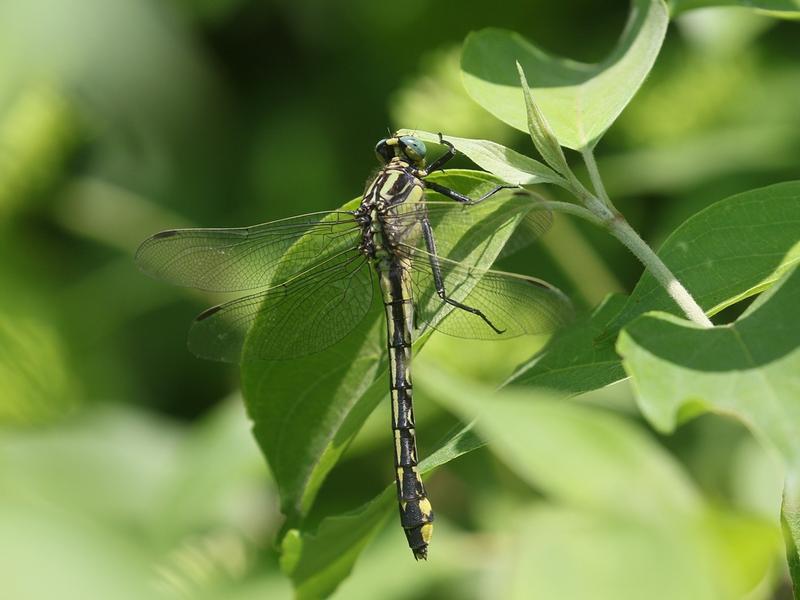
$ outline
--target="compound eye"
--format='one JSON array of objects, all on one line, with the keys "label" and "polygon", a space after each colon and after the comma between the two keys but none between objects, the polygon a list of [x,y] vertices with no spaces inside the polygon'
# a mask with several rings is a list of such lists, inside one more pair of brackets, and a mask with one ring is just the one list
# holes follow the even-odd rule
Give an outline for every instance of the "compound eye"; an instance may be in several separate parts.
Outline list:
[{"label": "compound eye", "polygon": [[420,140],[413,136],[402,136],[399,140],[404,149],[405,154],[411,159],[415,161],[420,161],[424,160],[426,153],[426,145]]},{"label": "compound eye", "polygon": [[395,155],[395,151],[394,147],[389,145],[389,138],[384,138],[377,143],[375,148],[375,152],[379,159],[384,163],[388,163]]}]

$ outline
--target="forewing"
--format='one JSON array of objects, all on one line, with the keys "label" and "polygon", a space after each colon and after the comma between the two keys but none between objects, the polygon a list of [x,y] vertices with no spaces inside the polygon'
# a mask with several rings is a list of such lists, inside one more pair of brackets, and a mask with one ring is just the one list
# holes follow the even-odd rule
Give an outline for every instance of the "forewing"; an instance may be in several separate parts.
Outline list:
[{"label": "forewing", "polygon": [[239,362],[244,345],[248,346],[248,357],[264,360],[292,359],[321,351],[339,341],[357,326],[368,312],[373,298],[372,274],[367,258],[357,251],[348,251],[319,264],[307,273],[282,285],[211,308],[197,317],[189,333],[189,349],[199,357],[228,362]]},{"label": "forewing", "polygon": [[[357,247],[360,240],[359,228],[351,213],[344,211],[327,211],[303,215],[245,228],[215,229],[179,229],[160,232],[143,242],[136,253],[136,262],[143,271],[151,276],[182,286],[217,292],[226,292],[251,290],[278,284],[345,250]],[[291,259],[284,258],[287,252],[300,239],[304,240],[302,251],[292,253]],[[281,275],[280,281],[272,281],[280,265]]]},{"label": "forewing", "polygon": [[495,237],[505,240],[509,235],[509,231],[514,231],[498,255],[503,256],[515,251],[534,241],[548,229],[553,221],[551,212],[543,208],[538,197],[523,190],[510,190],[501,192],[478,204],[467,205],[448,200],[444,201],[430,200],[398,208],[397,214],[387,216],[385,220],[388,226],[405,234],[398,238],[404,243],[426,251],[424,240],[420,234],[419,223],[426,216],[432,225],[436,242],[437,254],[459,262],[476,262],[473,249],[485,246]]},{"label": "forewing", "polygon": [[501,334],[496,331],[480,316],[446,303],[437,293],[429,253],[414,251],[412,261],[412,277],[418,334],[430,327],[455,337],[495,340],[511,338],[522,335],[550,333],[570,321],[573,313],[569,299],[555,287],[535,278],[492,270],[466,267],[450,260],[437,258],[446,296],[481,312]]}]

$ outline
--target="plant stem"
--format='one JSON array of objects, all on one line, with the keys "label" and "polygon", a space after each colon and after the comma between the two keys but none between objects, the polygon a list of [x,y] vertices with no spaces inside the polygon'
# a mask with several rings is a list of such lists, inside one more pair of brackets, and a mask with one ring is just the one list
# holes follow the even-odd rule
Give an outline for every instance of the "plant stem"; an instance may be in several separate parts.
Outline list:
[{"label": "plant stem", "polygon": [[579,205],[568,202],[544,200],[537,203],[537,206],[553,211],[562,212],[574,215],[589,221],[598,226],[603,228],[607,227],[606,221],[598,216],[587,208]]},{"label": "plant stem", "polygon": [[691,295],[665,264],[652,249],[638,234],[620,214],[616,219],[606,225],[608,230],[619,240],[638,258],[681,308],[690,320],[704,327],[713,327],[713,324],[702,309]]},{"label": "plant stem", "polygon": [[588,170],[596,195],[589,193],[579,182],[575,187],[574,192],[583,201],[587,211],[592,213],[603,225],[639,259],[684,312],[688,319],[704,327],[714,327],[712,323],[703,310],[683,285],[653,250],[630,225],[621,213],[616,210],[605,189],[591,148],[580,151]]},{"label": "plant stem", "polygon": [[582,155],[589,174],[590,179],[594,188],[595,192],[600,198],[606,206],[613,209],[613,205],[606,191],[595,160],[593,150],[590,148],[586,148],[581,151]]}]

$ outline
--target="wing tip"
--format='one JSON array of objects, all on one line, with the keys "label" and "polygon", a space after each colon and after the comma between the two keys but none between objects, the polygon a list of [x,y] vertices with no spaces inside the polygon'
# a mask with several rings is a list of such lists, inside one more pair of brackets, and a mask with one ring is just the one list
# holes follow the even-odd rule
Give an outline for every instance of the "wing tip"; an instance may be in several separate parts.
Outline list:
[{"label": "wing tip", "polygon": [[180,230],[173,229],[161,231],[144,240],[138,247],[133,258],[141,270],[149,274],[151,270],[148,266],[142,262],[146,254],[152,243],[158,240],[174,237],[178,232]]}]

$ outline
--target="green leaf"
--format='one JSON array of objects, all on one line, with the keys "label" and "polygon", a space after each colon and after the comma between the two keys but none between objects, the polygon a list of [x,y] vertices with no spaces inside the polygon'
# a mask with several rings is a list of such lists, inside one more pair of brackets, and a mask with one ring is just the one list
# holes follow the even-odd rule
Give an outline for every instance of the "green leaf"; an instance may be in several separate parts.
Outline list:
[{"label": "green leaf", "polygon": [[[391,484],[375,498],[352,512],[323,519],[316,531],[289,530],[282,543],[281,569],[293,580],[297,599],[327,597],[349,575],[359,555],[396,509],[395,486]],[[483,442],[471,431],[470,427],[466,427],[455,435],[441,448],[420,463],[419,468],[424,473],[482,446]]]},{"label": "green leaf", "polygon": [[[714,314],[729,306],[763,291],[772,285],[789,269],[800,260],[800,181],[781,183],[737,194],[714,204],[690,218],[668,237],[658,252],[659,256],[695,298],[708,314]],[[676,304],[649,272],[645,272],[637,284],[626,305],[615,320],[611,329],[617,329],[645,311],[660,310],[681,314]]]},{"label": "green leaf", "polygon": [[522,66],[517,61],[516,66],[518,71],[526,108],[528,128],[532,142],[540,154],[551,167],[561,174],[567,176],[570,172],[565,156],[547,120],[534,100]]},{"label": "green leaf", "polygon": [[700,498],[689,480],[663,449],[635,425],[609,412],[589,406],[564,401],[563,397],[540,390],[505,388],[500,391],[449,376],[441,369],[424,364],[417,366],[416,386],[464,420],[476,419],[475,428],[493,452],[523,479],[553,498],[570,505],[602,513],[625,516],[638,515],[645,519],[659,517],[665,510],[690,514],[700,508]]},{"label": "green leaf", "polygon": [[[554,171],[540,162],[519,153],[511,149],[491,141],[462,138],[446,135],[445,139],[453,144],[456,149],[480,167],[498,177],[506,183],[520,185],[533,185],[547,183],[564,185],[566,181]],[[414,135],[426,143],[439,144],[439,135],[430,132],[404,129],[399,131],[399,135]]]},{"label": "green leaf", "polygon": [[556,333],[546,348],[527,363],[521,365],[510,379],[509,384],[546,388],[564,392],[570,395],[575,395],[603,387],[624,378],[624,370],[614,349],[613,340],[598,340],[610,322],[625,304],[626,296],[614,295],[608,297],[593,313]]},{"label": "green leaf", "polygon": [[[752,190],[724,199],[691,217],[672,233],[659,251],[659,255],[707,311],[714,313],[768,288],[800,259],[800,182],[789,182]],[[645,272],[625,305],[620,308],[621,298],[615,297],[605,303],[590,319],[577,322],[556,335],[549,346],[520,368],[509,383],[551,387],[574,395],[608,385],[625,376],[614,348],[615,337],[620,328],[637,316],[650,310],[679,310],[668,295],[649,273]]]},{"label": "green leaf", "polygon": [[649,313],[638,318],[627,326],[620,335],[618,346],[626,370],[633,379],[641,409],[655,427],[663,431],[672,431],[680,420],[708,410],[734,416],[743,422],[761,440],[781,456],[788,470],[782,517],[788,537],[787,541],[796,589],[800,584],[797,549],[800,532],[800,495],[795,483],[800,475],[800,412],[797,401],[800,396],[800,269],[795,268],[761,298],[732,325],[702,329],[677,317],[662,313]]},{"label": "green leaf", "polygon": [[[388,383],[383,379],[386,368],[383,313],[380,301],[374,297],[371,310],[360,326],[343,340],[321,353],[292,360],[268,362],[248,359],[248,345],[243,349],[242,386],[249,413],[254,423],[254,433],[268,461],[280,491],[282,510],[289,517],[288,526],[295,526],[298,519],[307,513],[320,486],[373,409],[388,392]],[[474,226],[457,244],[458,258],[473,257],[477,266],[489,267],[513,232],[513,227],[497,227],[498,221],[513,223],[521,218],[520,203],[487,203],[487,219]],[[433,176],[437,181],[473,197],[496,185],[496,180],[485,173],[453,170],[444,175]],[[302,240],[290,252],[304,252]]]},{"label": "green leaf", "polygon": [[776,17],[789,18],[797,18],[800,14],[800,0],[670,0],[670,9],[673,16],[689,10],[701,8],[731,6],[744,7],[754,9],[761,13],[766,13]]},{"label": "green leaf", "polygon": [[589,65],[549,55],[517,34],[499,29],[485,29],[468,36],[463,50],[461,65],[465,87],[474,100],[498,118],[521,131],[528,131],[528,120],[515,62],[522,65],[536,100],[561,145],[577,150],[593,147],[636,93],[650,70],[660,49],[668,23],[667,7],[661,0],[634,0],[628,23],[616,47],[608,57],[599,64]]}]

